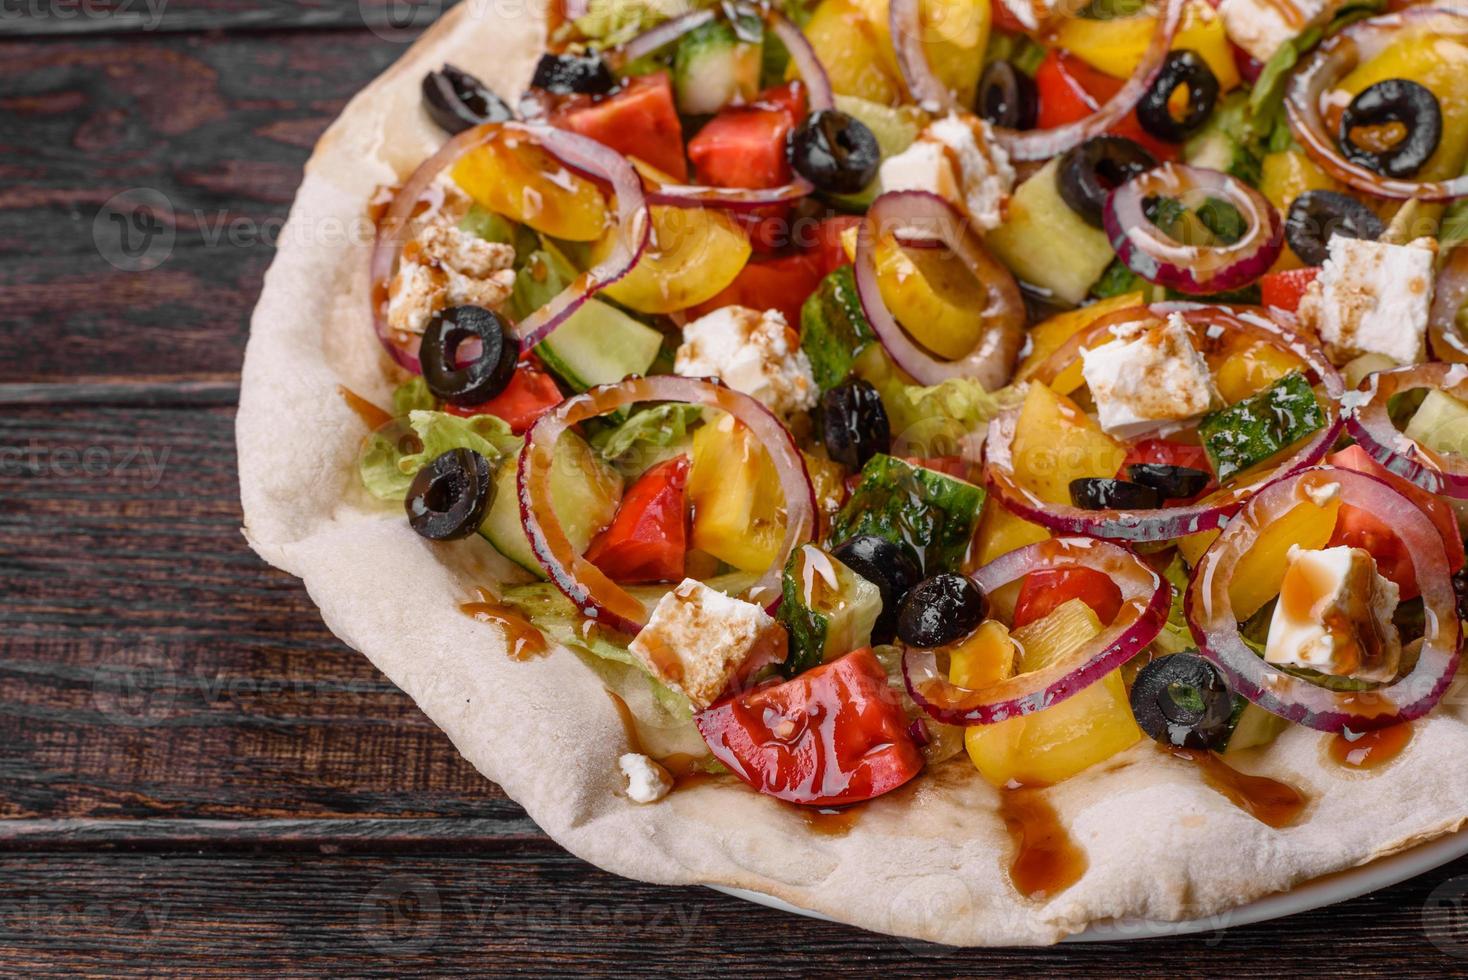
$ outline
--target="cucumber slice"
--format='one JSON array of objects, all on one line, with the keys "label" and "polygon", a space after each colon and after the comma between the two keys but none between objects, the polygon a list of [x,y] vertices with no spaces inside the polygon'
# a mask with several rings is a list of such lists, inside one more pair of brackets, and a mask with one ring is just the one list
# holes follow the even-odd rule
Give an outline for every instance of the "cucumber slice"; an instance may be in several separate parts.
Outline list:
[{"label": "cucumber slice", "polygon": [[1325,426],[1325,415],[1308,381],[1301,372],[1296,371],[1284,376],[1256,395],[1204,417],[1198,426],[1198,433],[1220,483],[1275,456]]},{"label": "cucumber slice", "polygon": [[[601,459],[580,437],[568,431],[558,445],[551,475],[551,496],[554,508],[571,543],[578,552],[583,552],[597,533],[611,522],[621,498],[623,487],[622,477]],[[501,554],[526,570],[542,578],[544,573],[535,557],[521,523],[517,486],[517,457],[509,457],[502,461],[495,478],[495,496],[479,531]]]},{"label": "cucumber slice", "polygon": [[1270,743],[1289,726],[1289,722],[1249,702],[1245,702],[1237,718],[1224,750],[1226,754],[1266,745]]},{"label": "cucumber slice", "polygon": [[823,392],[841,383],[849,375],[862,352],[875,341],[875,335],[862,309],[855,285],[852,267],[846,264],[831,272],[803,305],[801,313],[801,345],[810,360],[813,377]]},{"label": "cucumber slice", "polygon": [[1405,435],[1435,452],[1468,455],[1468,404],[1441,391],[1431,390],[1426,396],[1404,431]]},{"label": "cucumber slice", "polygon": [[663,334],[609,304],[594,299],[589,301],[535,348],[547,367],[579,392],[597,385],[619,382],[630,375],[647,375],[662,346]]},{"label": "cucumber slice", "polygon": [[894,457],[876,454],[864,466],[857,487],[833,521],[829,537],[832,549],[857,535],[874,534],[895,543],[910,545],[921,560],[926,576],[958,569],[973,537],[985,495],[985,489]]},{"label": "cucumber slice", "polygon": [[792,553],[783,573],[782,602],[777,616],[789,633],[790,647],[785,666],[786,673],[792,676],[871,643],[871,630],[883,609],[879,588],[815,545],[805,545]]},{"label": "cucumber slice", "polygon": [[1111,262],[1114,254],[1105,232],[1088,224],[1066,205],[1057,188],[1058,158],[1052,160],[1016,188],[1010,200],[1005,223],[985,235],[985,245],[1020,278],[1067,304],[1079,305]]},{"label": "cucumber slice", "polygon": [[685,115],[711,115],[727,105],[753,101],[758,94],[763,66],[762,42],[745,40],[759,29],[757,21],[741,24],[738,32],[728,22],[716,21],[697,28],[683,37],[676,51],[673,68],[673,81],[678,109]]}]

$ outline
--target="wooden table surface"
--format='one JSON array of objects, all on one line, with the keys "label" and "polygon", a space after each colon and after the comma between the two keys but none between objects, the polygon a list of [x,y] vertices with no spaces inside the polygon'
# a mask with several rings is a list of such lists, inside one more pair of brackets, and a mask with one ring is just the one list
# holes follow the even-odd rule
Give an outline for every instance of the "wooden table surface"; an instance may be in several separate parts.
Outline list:
[{"label": "wooden table surface", "polygon": [[[1036,951],[951,951],[788,916],[698,888],[659,888],[610,876],[568,855],[466,763],[402,693],[328,633],[298,582],[257,560],[241,540],[232,423],[250,311],[311,144],[354,92],[391,63],[438,6],[392,0],[5,0],[0,3],[0,800],[0,972],[450,972],[629,971],[829,973],[1390,973],[1442,975],[1468,967],[1468,859],[1367,898],[1278,922],[1195,937]],[[164,196],[173,216],[171,252],[150,272],[117,268],[120,228],[95,217],[113,195],[140,188]]]}]

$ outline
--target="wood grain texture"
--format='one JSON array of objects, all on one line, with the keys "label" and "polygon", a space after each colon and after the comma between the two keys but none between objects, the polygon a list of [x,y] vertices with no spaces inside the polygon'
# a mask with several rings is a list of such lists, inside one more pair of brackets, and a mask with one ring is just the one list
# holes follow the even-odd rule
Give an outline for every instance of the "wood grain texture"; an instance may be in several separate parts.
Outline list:
[{"label": "wood grain texture", "polygon": [[[624,973],[858,975],[1463,975],[1468,955],[1468,860],[1367,898],[1285,921],[1189,938],[1039,951],[955,952],[784,915],[698,888],[659,888],[609,876],[567,855],[467,764],[404,695],[327,632],[300,584],[256,560],[241,539],[231,415],[249,312],[309,147],[347,98],[395,59],[434,0],[413,7],[388,0],[169,0],[153,27],[140,0],[112,0],[106,17],[70,15],[72,0],[50,0],[22,22],[0,7],[0,962],[5,973],[216,974]],[[174,240],[162,264],[142,272],[113,266],[120,229],[96,215],[115,194],[143,188],[163,195]]]}]

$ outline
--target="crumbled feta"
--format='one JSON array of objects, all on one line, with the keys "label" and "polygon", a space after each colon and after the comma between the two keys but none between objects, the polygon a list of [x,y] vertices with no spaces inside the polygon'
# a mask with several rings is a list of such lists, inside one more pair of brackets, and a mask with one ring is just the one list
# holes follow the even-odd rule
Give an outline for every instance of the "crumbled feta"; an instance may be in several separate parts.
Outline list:
[{"label": "crumbled feta", "polygon": [[736,305],[718,309],[684,326],[684,341],[675,355],[675,374],[687,377],[718,377],[732,388],[752,396],[778,415],[786,416],[815,406],[817,390],[806,354],[799,348],[799,338],[780,312],[772,309],[760,312]]},{"label": "crumbled feta", "polygon": [[1390,681],[1395,677],[1401,660],[1401,640],[1392,618],[1399,601],[1399,586],[1380,575],[1369,551],[1343,546],[1317,550],[1307,550],[1292,547],[1266,644],[1265,659],[1271,663],[1307,668],[1323,673],[1369,681]]},{"label": "crumbled feta", "polygon": [[627,782],[626,791],[629,798],[638,803],[653,803],[665,797],[673,788],[673,780],[665,768],[654,760],[640,753],[627,753],[619,757],[619,767]]},{"label": "crumbled feta", "polygon": [[1122,325],[1112,330],[1117,339],[1094,349],[1082,349],[1082,374],[1097,408],[1100,425],[1107,432],[1127,439],[1169,423],[1182,421],[1206,413],[1215,401],[1215,390],[1206,361],[1194,345],[1188,322],[1174,312],[1164,323],[1151,327],[1146,321]]},{"label": "crumbled feta", "polygon": [[1339,497],[1341,490],[1340,483],[1327,482],[1322,484],[1309,484],[1304,487],[1304,494],[1315,506],[1323,508]]},{"label": "crumbled feta", "polygon": [[449,305],[447,275],[441,270],[418,262],[405,259],[401,263],[390,284],[387,318],[390,327],[395,331],[422,334],[434,312]]},{"label": "crumbled feta", "polygon": [[1330,238],[1328,257],[1316,279],[1301,300],[1298,315],[1303,324],[1318,334],[1333,362],[1339,365],[1366,353],[1382,354],[1405,366],[1420,362],[1424,357],[1425,333],[1433,296],[1436,243],[1427,237],[1402,246],[1335,235]]},{"label": "crumbled feta", "polygon": [[918,190],[933,192],[948,200],[965,213],[972,225],[981,232],[994,228],[1003,223],[1005,206],[1015,181],[1015,174],[1006,152],[994,139],[989,123],[978,118],[954,113],[931,124],[907,150],[884,161],[879,173],[883,191]]},{"label": "crumbled feta", "polygon": [[516,250],[508,244],[487,241],[452,224],[435,223],[424,229],[416,238],[424,259],[468,277],[484,279],[498,272],[512,269]]},{"label": "crumbled feta", "polygon": [[657,678],[689,699],[695,710],[702,710],[714,702],[736,677],[763,664],[784,658],[785,632],[759,605],[727,596],[690,577],[669,592],[657,603],[647,624],[629,646]]},{"label": "crumbled feta", "polygon": [[1268,62],[1283,44],[1292,40],[1309,28],[1324,22],[1345,0],[1223,0],[1218,7],[1228,38],[1260,62]]},{"label": "crumbled feta", "polygon": [[388,323],[396,331],[422,334],[434,312],[452,306],[473,305],[496,310],[511,296],[514,283],[514,248],[507,244],[489,242],[457,227],[453,210],[446,209],[404,248],[397,271],[389,286]]}]

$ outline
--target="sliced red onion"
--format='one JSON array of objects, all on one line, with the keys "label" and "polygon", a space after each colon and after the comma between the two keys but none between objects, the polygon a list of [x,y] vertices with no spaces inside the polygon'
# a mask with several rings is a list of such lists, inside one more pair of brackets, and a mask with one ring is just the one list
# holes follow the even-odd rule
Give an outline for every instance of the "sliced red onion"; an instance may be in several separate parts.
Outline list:
[{"label": "sliced red onion", "polygon": [[1416,181],[1387,177],[1346,159],[1341,152],[1325,117],[1325,106],[1335,88],[1357,65],[1370,61],[1397,41],[1404,27],[1420,27],[1441,38],[1468,44],[1468,11],[1443,7],[1418,7],[1354,23],[1324,41],[1293,74],[1286,92],[1285,105],[1290,128],[1309,156],[1332,176],[1358,190],[1378,197],[1401,200],[1447,201],[1468,195],[1468,174],[1445,181]]},{"label": "sliced red onion", "polygon": [[619,69],[627,64],[657,52],[676,41],[686,34],[714,20],[719,13],[711,8],[684,14],[661,23],[646,31],[608,53],[607,58],[614,67]]},{"label": "sliced red onion", "polygon": [[1429,316],[1428,335],[1432,353],[1437,360],[1455,363],[1468,363],[1468,338],[1464,337],[1458,325],[1458,317],[1468,299],[1468,244],[1459,244],[1451,249],[1436,279],[1433,304]]},{"label": "sliced red onion", "polygon": [[1161,70],[1182,20],[1186,0],[1162,0],[1158,14],[1158,25],[1147,48],[1130,78],[1111,98],[1089,117],[1049,129],[1021,131],[996,127],[996,136],[1013,161],[1035,161],[1048,159],[1112,128],[1130,112],[1150,87]]},{"label": "sliced red onion", "polygon": [[386,320],[389,286],[404,245],[411,239],[407,228],[425,203],[435,210],[443,200],[433,181],[467,152],[507,132],[523,136],[571,168],[609,183],[616,198],[618,236],[615,247],[601,263],[584,273],[547,304],[514,326],[523,348],[532,348],[581,307],[595,292],[621,279],[637,262],[650,237],[651,225],[640,179],[628,160],[600,143],[577,134],[538,124],[512,123],[486,123],[456,135],[414,171],[396,195],[380,222],[370,264],[372,316],[375,330],[390,354],[405,370],[421,373],[415,350],[420,338],[412,335],[394,335]]},{"label": "sliced red onion", "polygon": [[1468,459],[1454,454],[1443,454],[1430,449],[1401,432],[1391,420],[1388,410],[1390,399],[1398,393],[1418,389],[1435,389],[1455,398],[1468,400],[1468,364],[1430,363],[1375,373],[1366,378],[1358,391],[1348,398],[1354,405],[1346,421],[1351,433],[1366,451],[1387,469],[1431,493],[1447,495],[1459,499],[1468,499]]},{"label": "sliced red onion", "polygon": [[[1271,267],[1284,245],[1283,223],[1278,213],[1261,193],[1226,173],[1170,162],[1127,181],[1108,196],[1102,217],[1110,243],[1126,266],[1147,281],[1186,293],[1199,295],[1225,291],[1253,283]],[[1243,236],[1232,244],[1212,246],[1182,244],[1166,234],[1145,216],[1145,201],[1155,197],[1176,199],[1185,205],[1199,206],[1210,198],[1220,198],[1237,209],[1249,227]]]},{"label": "sliced red onion", "polygon": [[793,182],[776,188],[760,189],[726,188],[697,185],[656,185],[646,190],[646,198],[650,203],[678,207],[704,207],[735,211],[752,210],[777,205],[793,203],[809,195],[814,189],[810,182],[798,176]]},{"label": "sliced red onion", "polygon": [[1270,484],[1319,463],[1338,437],[1344,424],[1337,406],[1344,393],[1343,380],[1321,351],[1260,308],[1229,308],[1186,303],[1165,303],[1127,309],[1108,315],[1069,340],[1037,367],[1031,378],[1047,385],[1066,367],[1080,359],[1082,350],[1116,326],[1149,314],[1160,318],[1178,312],[1202,335],[1215,338],[1226,333],[1242,334],[1299,357],[1319,379],[1327,394],[1327,424],[1279,467],[1251,482],[1215,492],[1200,502],[1152,510],[1089,510],[1043,500],[1018,482],[1012,453],[1020,409],[1010,409],[991,421],[986,442],[985,480],[988,488],[1010,512],[1057,533],[1090,535],[1107,539],[1140,542],[1164,541],[1220,527],[1254,495]]},{"label": "sliced red onion", "polygon": [[[1410,500],[1378,478],[1348,470],[1322,466],[1273,485],[1257,495],[1201,558],[1187,590],[1185,606],[1190,627],[1203,655],[1225,672],[1234,690],[1261,707],[1288,720],[1323,732],[1362,731],[1386,727],[1424,715],[1442,698],[1457,668],[1460,621],[1442,540],[1433,522]],[[1342,502],[1383,519],[1404,546],[1423,592],[1426,631],[1417,661],[1407,675],[1381,688],[1363,691],[1333,691],[1282,671],[1259,656],[1242,640],[1228,587],[1239,562],[1266,527],[1331,484],[1338,484]]]},{"label": "sliced red onion", "polygon": [[778,475],[785,500],[786,534],[776,560],[746,594],[772,610],[779,601],[784,564],[794,548],[810,540],[816,527],[817,504],[814,489],[794,438],[782,423],[756,400],[712,380],[660,375],[600,386],[568,399],[542,417],[529,429],[519,463],[517,482],[522,522],[534,553],[552,583],[590,619],[635,635],[647,621],[648,611],[642,602],[577,553],[555,515],[550,496],[549,480],[556,445],[564,431],[582,422],[637,402],[662,401],[699,404],[721,409],[745,425],[769,454]]},{"label": "sliced red onion", "polygon": [[774,10],[765,10],[762,14],[766,26],[785,46],[798,73],[808,92],[808,105],[812,112],[834,108],[834,95],[827,73],[803,32],[785,16]]},{"label": "sliced red onion", "polygon": [[889,29],[901,74],[911,97],[925,110],[935,113],[945,112],[960,107],[953,92],[947,88],[932,70],[924,43],[924,27],[922,21],[921,0],[891,0],[889,12]]},{"label": "sliced red onion", "polygon": [[[1003,386],[1008,380],[1025,337],[1026,314],[1023,299],[1012,273],[989,254],[962,216],[943,197],[924,191],[897,191],[878,196],[859,227],[855,263],[855,281],[863,309],[876,334],[896,364],[923,385],[935,385],[954,376],[975,379],[990,391]],[[987,307],[973,312],[988,325],[974,349],[965,357],[951,361],[939,359],[910,338],[885,305],[880,290],[874,256],[875,243],[882,234],[942,241],[966,266],[987,292]]]},{"label": "sliced red onion", "polygon": [[903,676],[911,699],[930,715],[943,723],[966,726],[995,723],[1052,707],[1095,683],[1142,651],[1160,632],[1171,604],[1171,586],[1131,552],[1115,544],[1088,538],[1055,538],[1009,552],[974,572],[971,577],[987,595],[1035,571],[1080,567],[1095,569],[1109,575],[1122,592],[1123,604],[1115,619],[1103,632],[1064,659],[1039,670],[1021,674],[977,691],[953,685],[938,664],[934,651],[909,648],[903,653]]}]

